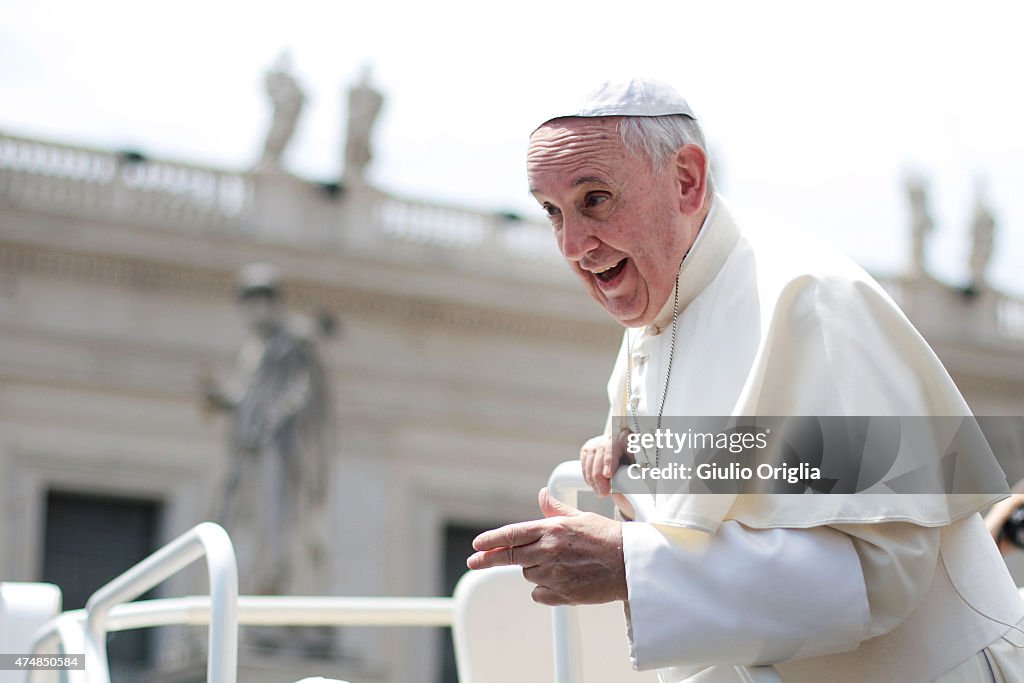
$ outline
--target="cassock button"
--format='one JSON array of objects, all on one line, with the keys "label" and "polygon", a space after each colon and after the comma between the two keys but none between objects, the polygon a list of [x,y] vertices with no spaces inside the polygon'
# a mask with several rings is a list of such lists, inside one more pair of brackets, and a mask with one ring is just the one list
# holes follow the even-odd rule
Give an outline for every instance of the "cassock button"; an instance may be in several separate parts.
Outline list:
[{"label": "cassock button", "polygon": [[647,359],[647,354],[643,353],[634,353],[633,358],[633,364],[638,366],[643,364]]},{"label": "cassock button", "polygon": [[661,332],[661,327],[655,324],[651,324],[646,327],[646,333],[652,336],[658,336]]},{"label": "cassock button", "polygon": [[639,404],[640,398],[638,395],[635,394],[631,396],[629,403],[630,402],[631,407],[635,410]]}]

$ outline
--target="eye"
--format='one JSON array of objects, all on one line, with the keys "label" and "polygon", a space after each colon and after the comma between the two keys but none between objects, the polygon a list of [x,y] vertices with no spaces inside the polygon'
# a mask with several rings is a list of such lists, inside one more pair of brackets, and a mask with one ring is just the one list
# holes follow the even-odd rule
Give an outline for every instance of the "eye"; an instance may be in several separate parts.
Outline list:
[{"label": "eye", "polygon": [[560,214],[560,210],[556,207],[550,204],[545,202],[541,207],[549,218],[553,218]]},{"label": "eye", "polygon": [[594,207],[603,203],[609,199],[609,195],[607,193],[599,192],[590,192],[585,196],[584,203],[584,207]]}]

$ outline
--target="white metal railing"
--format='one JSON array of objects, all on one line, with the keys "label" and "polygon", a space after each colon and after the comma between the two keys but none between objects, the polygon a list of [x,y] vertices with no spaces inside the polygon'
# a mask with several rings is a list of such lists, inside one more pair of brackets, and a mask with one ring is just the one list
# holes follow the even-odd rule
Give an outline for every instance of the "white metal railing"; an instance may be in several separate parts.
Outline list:
[{"label": "white metal railing", "polygon": [[[259,626],[383,626],[398,624],[412,626],[450,626],[453,612],[452,599],[436,597],[337,597],[239,596],[237,606],[238,625]],[[110,632],[170,625],[202,626],[211,623],[211,596],[186,596],[130,602],[113,607],[107,615],[106,631]],[[36,647],[41,648],[56,643],[59,638],[51,624]],[[86,613],[84,609],[63,613],[73,622],[85,623]]]},{"label": "white metal railing", "polygon": [[[65,653],[85,653],[85,670],[65,672],[65,683],[110,683],[105,644],[107,632],[167,625],[209,625],[208,683],[235,683],[237,676],[237,631],[239,624],[266,626],[453,626],[456,606],[452,598],[422,597],[328,597],[238,596],[235,557],[229,537],[219,525],[206,522],[195,527],[94,593],[83,610],[67,611],[39,629],[33,638],[32,654],[49,652],[56,648]],[[577,612],[573,607],[552,608],[555,683],[582,683],[582,648]],[[150,600],[127,603],[204,556],[207,561],[211,595]],[[561,463],[552,473],[547,483],[554,498],[577,507],[579,491],[588,490],[578,460]],[[780,679],[771,667],[735,667],[740,679],[752,683],[778,683]],[[651,496],[626,494],[637,511],[649,511],[653,502]],[[623,480],[625,469],[620,469],[612,483]]]},{"label": "white metal railing", "polygon": [[[580,627],[576,610],[567,606],[554,606],[552,610],[554,668],[555,683],[582,683],[581,660],[581,644]],[[589,488],[583,478],[579,460],[564,462],[557,466],[549,476],[548,487],[552,496],[573,507],[578,507],[578,493]]]},{"label": "white metal railing", "polygon": [[[85,660],[84,678],[75,672],[69,672],[69,682],[110,683],[106,649],[106,636],[112,610],[126,602],[131,601],[201,558],[206,558],[210,589],[209,608],[209,655],[207,671],[207,683],[235,683],[237,675],[238,587],[236,559],[230,539],[222,527],[206,521],[193,528],[93,593],[80,613],[66,613],[41,628],[33,638],[33,653],[38,652],[58,641],[63,641],[64,652],[83,652]],[[68,650],[69,646],[78,645],[79,632],[83,650]]]},{"label": "white metal railing", "polygon": [[[319,597],[239,596],[237,603],[237,624],[249,626],[396,626],[451,627],[454,619],[454,602],[452,598],[428,597]],[[211,623],[213,599],[209,596],[187,596],[133,602],[112,607],[105,619],[105,633],[172,625],[204,626]],[[65,612],[36,635],[35,653],[59,645],[63,652],[84,652],[87,609]],[[96,683],[96,671],[68,671],[68,683]],[[212,677],[208,668],[208,681],[226,682],[235,679]],[[211,657],[214,652],[211,638]]]}]

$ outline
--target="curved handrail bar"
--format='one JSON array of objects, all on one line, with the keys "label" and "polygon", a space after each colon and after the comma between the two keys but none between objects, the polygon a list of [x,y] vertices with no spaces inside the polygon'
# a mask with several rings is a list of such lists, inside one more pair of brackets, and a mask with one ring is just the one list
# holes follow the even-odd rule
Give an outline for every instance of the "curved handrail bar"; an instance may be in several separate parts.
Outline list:
[{"label": "curved handrail bar", "polygon": [[[555,683],[582,683],[581,656],[582,652],[580,630],[577,612],[568,606],[554,606],[552,610],[554,677]],[[579,461],[565,461],[556,466],[549,477],[547,485],[552,496],[561,501],[574,507],[578,506],[578,492],[588,488],[583,476]]]},{"label": "curved handrail bar", "polygon": [[[581,659],[582,655],[580,632],[576,612],[569,607],[557,606],[552,609],[555,683],[582,683]],[[578,492],[590,489],[583,476],[579,460],[564,461],[556,466],[549,477],[548,487],[553,497],[574,507],[578,506]],[[649,495],[636,495],[629,493],[623,493],[636,510],[643,511],[653,508],[653,497]],[[626,467],[620,467],[612,478],[613,489],[617,491],[627,491]]]},{"label": "curved handrail bar", "polygon": [[[237,676],[237,612],[238,590],[237,567],[233,546],[225,530],[214,522],[204,522],[194,527],[96,591],[87,601],[84,634],[86,677],[90,683],[110,683],[106,651],[106,636],[108,617],[115,607],[139,596],[199,559],[205,556],[210,587],[210,601],[209,656],[207,672],[207,683],[235,683]],[[46,635],[44,626],[35,636],[33,649],[37,649]]]},{"label": "curved handrail bar", "polygon": [[[62,613],[39,627],[33,635],[29,652],[33,656],[55,652],[76,653],[75,645],[80,643],[76,635],[76,627],[80,637],[85,616],[85,610],[73,610]],[[81,645],[84,652],[84,641]],[[33,680],[31,674],[28,680]]]},{"label": "curved handrail bar", "polygon": [[[39,628],[33,636],[30,653],[34,655],[54,645],[62,645],[62,652],[67,654],[84,653],[84,632],[85,610],[75,610],[60,614]],[[31,669],[27,672],[26,683],[34,683],[40,680],[50,681],[57,680],[55,671]],[[84,670],[70,669],[63,672],[63,682],[68,683],[87,683],[88,679]]]},{"label": "curved handrail bar", "polygon": [[94,593],[86,603],[85,653],[87,670],[91,682],[94,678],[101,683],[110,682],[106,653],[106,623],[109,612],[114,606],[134,599],[199,559],[205,556],[210,586],[211,607],[207,683],[235,683],[237,675],[237,614],[238,584],[236,559],[230,538],[222,527],[212,522],[204,522],[194,527]]},{"label": "curved handrail bar", "polygon": [[[242,625],[273,626],[405,626],[450,627],[454,619],[454,600],[450,598],[428,597],[380,597],[240,596],[237,603],[237,624]],[[108,613],[105,626],[107,632],[172,625],[208,626],[211,619],[211,598],[207,595],[137,601],[113,606]],[[84,631],[88,611],[80,609],[65,612],[45,624],[34,634],[32,652],[39,653],[55,646],[62,646],[64,652],[84,652]],[[89,680],[82,670],[71,670],[66,673],[66,683],[85,683]],[[40,673],[30,673],[29,683],[33,683]]]},{"label": "curved handrail bar", "polygon": [[[451,626],[454,618],[454,602],[452,598],[428,597],[328,597],[306,596],[240,596],[238,600],[237,620],[239,625],[276,626]],[[210,623],[211,609],[209,596],[187,596],[138,601],[114,606],[107,615],[106,632],[172,625],[206,625]],[[36,634],[37,649],[48,647],[65,639],[58,633],[56,619],[48,623]],[[84,624],[86,613],[85,609],[68,611],[60,616]]]},{"label": "curved handrail bar", "polygon": [[[579,492],[590,490],[583,477],[579,461],[564,461],[556,466],[549,477],[548,486],[552,495],[557,499],[576,507]],[[627,476],[627,466],[622,466],[617,469],[611,480],[613,491],[624,496],[643,517],[651,517],[654,510],[654,496],[650,493],[636,493],[637,485]]]}]

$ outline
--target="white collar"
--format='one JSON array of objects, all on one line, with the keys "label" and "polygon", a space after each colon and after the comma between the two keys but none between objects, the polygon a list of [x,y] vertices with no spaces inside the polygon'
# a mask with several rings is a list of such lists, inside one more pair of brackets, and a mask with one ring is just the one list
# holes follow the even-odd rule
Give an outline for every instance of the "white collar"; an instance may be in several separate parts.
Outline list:
[{"label": "white collar", "polygon": [[[712,198],[711,205],[694,241],[682,262],[678,273],[679,281],[679,293],[678,306],[680,313],[707,287],[720,270],[739,237],[739,232],[728,210],[727,205],[723,198],[716,194]],[[670,295],[652,324],[648,326],[650,332],[657,334],[672,322],[674,307],[674,296]]]}]

